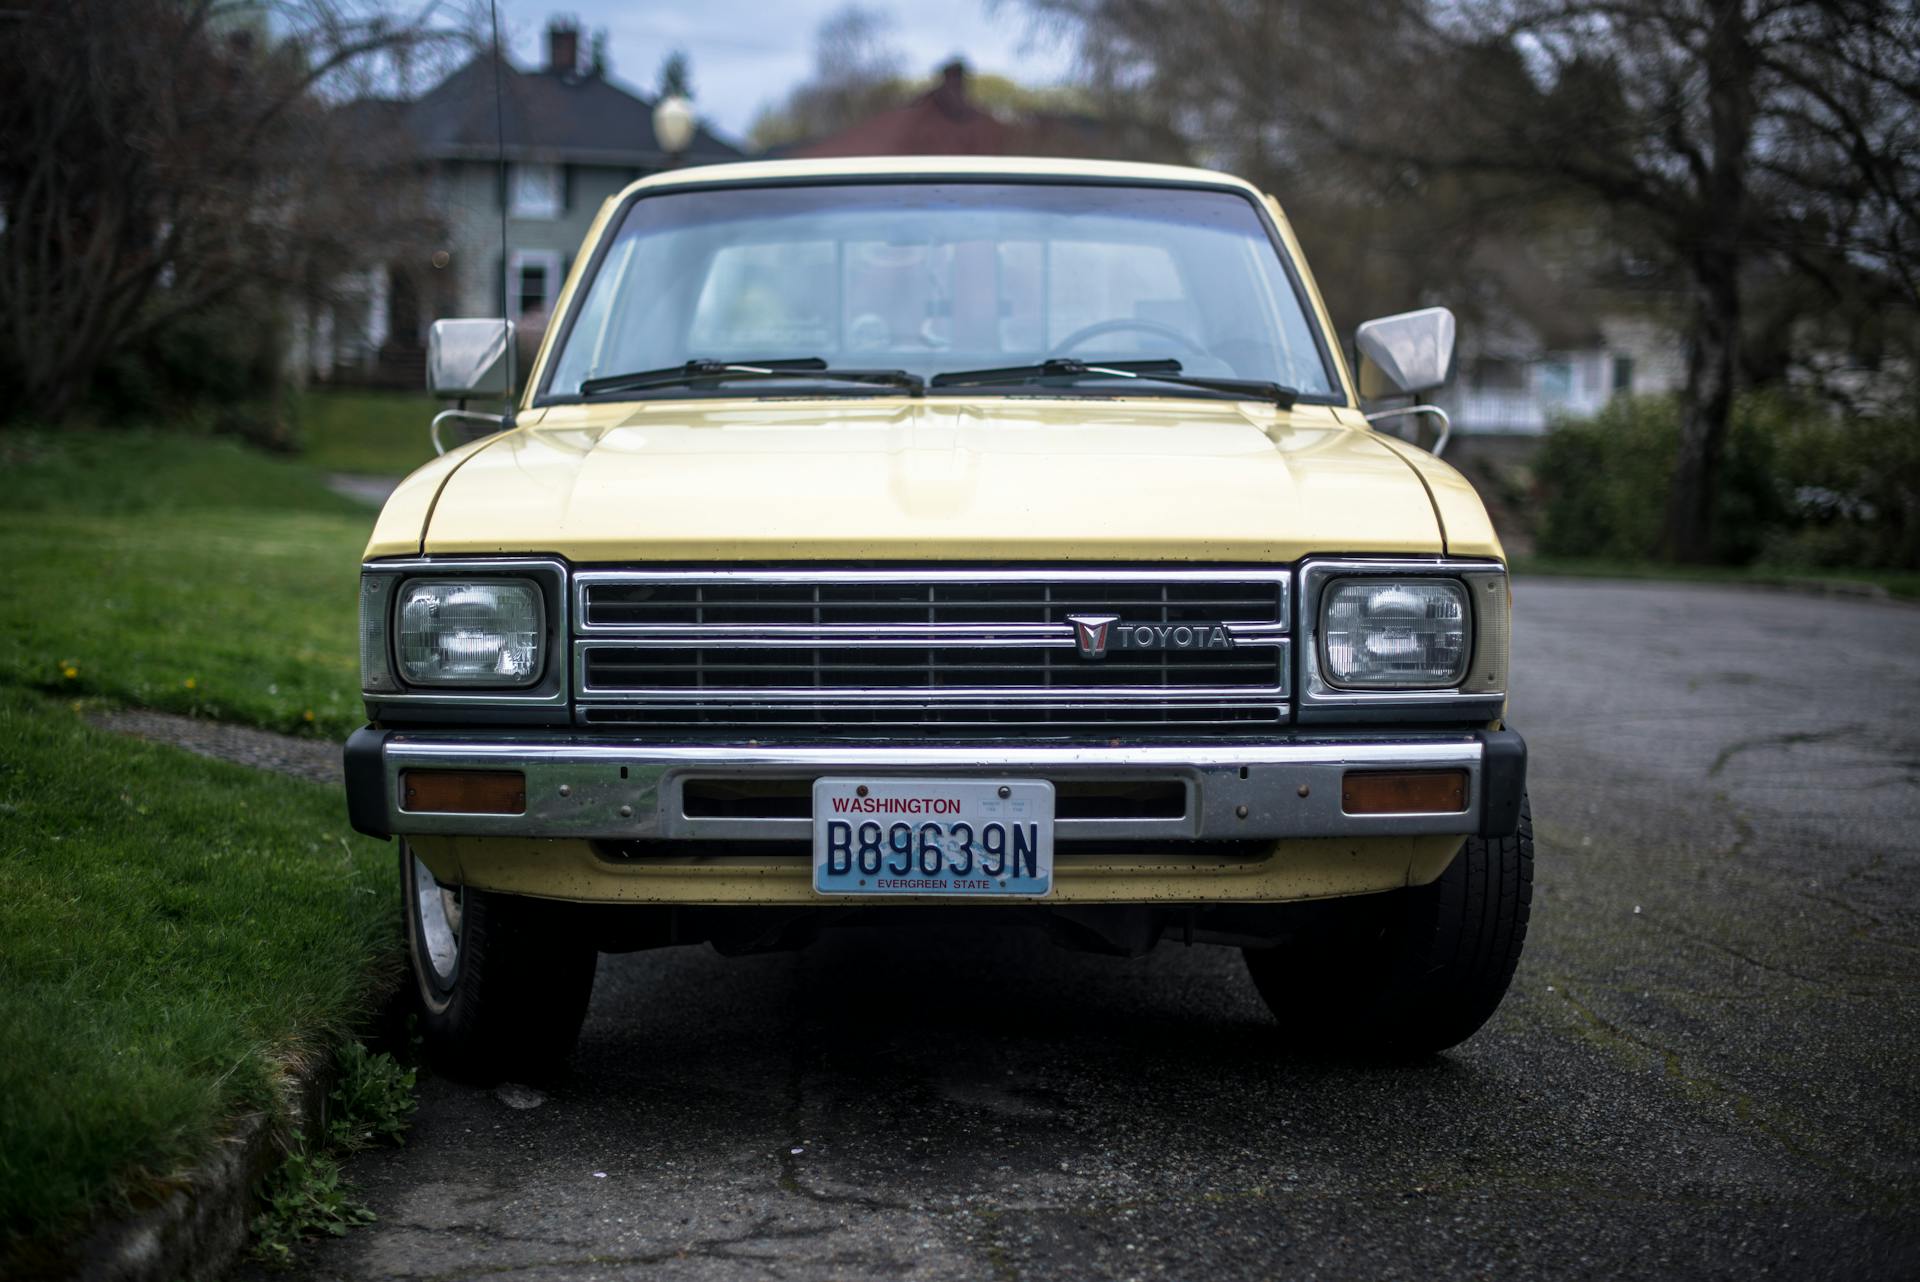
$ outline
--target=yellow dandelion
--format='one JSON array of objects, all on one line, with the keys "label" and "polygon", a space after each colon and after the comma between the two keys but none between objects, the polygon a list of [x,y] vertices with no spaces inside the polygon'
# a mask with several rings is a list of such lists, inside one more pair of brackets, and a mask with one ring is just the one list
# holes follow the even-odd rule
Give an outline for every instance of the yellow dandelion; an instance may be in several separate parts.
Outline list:
[{"label": "yellow dandelion", "polygon": [[315,712],[311,709],[306,709],[303,714],[303,721],[310,723],[315,720]]},{"label": "yellow dandelion", "polygon": [[197,679],[190,677],[183,682],[184,688],[191,690],[197,688]]},{"label": "yellow dandelion", "polygon": [[69,680],[77,678],[78,672],[77,666],[69,664],[62,667],[62,672],[64,677]]}]

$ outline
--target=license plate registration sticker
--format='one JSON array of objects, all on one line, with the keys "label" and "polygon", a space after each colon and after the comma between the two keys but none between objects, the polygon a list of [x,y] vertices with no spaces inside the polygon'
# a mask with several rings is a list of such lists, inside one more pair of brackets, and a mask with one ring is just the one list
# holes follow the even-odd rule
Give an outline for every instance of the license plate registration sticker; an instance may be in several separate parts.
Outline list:
[{"label": "license plate registration sticker", "polygon": [[1053,866],[1054,788],[1047,780],[909,779],[883,778],[818,778],[813,787],[813,886],[822,895],[1041,896],[1050,892]]}]

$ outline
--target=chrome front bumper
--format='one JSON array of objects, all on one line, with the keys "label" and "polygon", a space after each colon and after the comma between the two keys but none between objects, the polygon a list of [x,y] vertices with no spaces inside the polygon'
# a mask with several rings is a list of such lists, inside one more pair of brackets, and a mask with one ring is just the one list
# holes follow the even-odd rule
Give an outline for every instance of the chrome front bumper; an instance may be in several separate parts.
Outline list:
[{"label": "chrome front bumper", "polygon": [[[1524,788],[1526,749],[1511,730],[1328,736],[1296,735],[1256,744],[1095,746],[1015,745],[822,746],[660,745],[566,734],[464,734],[404,732],[366,727],[352,735],[345,752],[350,816],[357,830],[377,836],[418,834],[690,842],[810,841],[811,817],[805,814],[722,815],[688,812],[688,785],[726,780],[805,785],[822,776],[895,776],[1047,779],[1051,780],[1177,785],[1185,804],[1154,816],[1060,817],[1055,826],[1059,841],[1228,841],[1450,834],[1506,835],[1515,830]],[[1342,778],[1348,771],[1463,769],[1469,776],[1467,808],[1447,814],[1346,814],[1342,805]],[[520,814],[415,813],[404,808],[400,776],[407,769],[519,770],[526,775],[526,810]]]}]

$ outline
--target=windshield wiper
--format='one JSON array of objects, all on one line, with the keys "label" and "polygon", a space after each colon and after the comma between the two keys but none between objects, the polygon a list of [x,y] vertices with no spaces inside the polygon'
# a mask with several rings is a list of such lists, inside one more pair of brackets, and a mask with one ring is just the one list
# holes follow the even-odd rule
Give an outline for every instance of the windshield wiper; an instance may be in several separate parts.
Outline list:
[{"label": "windshield wiper", "polygon": [[929,385],[935,389],[987,386],[1030,382],[1046,378],[1100,377],[1142,380],[1223,392],[1247,399],[1270,401],[1282,408],[1290,408],[1298,398],[1296,390],[1268,381],[1183,375],[1181,363],[1176,359],[1134,360],[1092,363],[1070,358],[1052,358],[1036,364],[934,374]]},{"label": "windshield wiper", "polygon": [[582,381],[578,394],[589,397],[611,392],[636,391],[698,383],[741,380],[795,379],[855,383],[905,388],[913,396],[922,394],[925,384],[921,377],[901,369],[831,369],[823,359],[814,357],[753,361],[690,360],[681,365],[594,378]]}]

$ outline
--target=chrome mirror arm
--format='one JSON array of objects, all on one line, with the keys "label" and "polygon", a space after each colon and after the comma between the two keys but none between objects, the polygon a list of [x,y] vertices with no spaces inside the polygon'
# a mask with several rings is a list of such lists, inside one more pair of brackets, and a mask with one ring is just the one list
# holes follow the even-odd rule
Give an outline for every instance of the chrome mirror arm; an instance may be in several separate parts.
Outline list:
[{"label": "chrome mirror arm", "polygon": [[441,440],[440,432],[443,422],[452,420],[487,423],[497,430],[506,430],[514,425],[510,415],[468,411],[464,407],[445,410],[435,415],[431,422],[430,435],[436,455],[444,455],[447,448]]},{"label": "chrome mirror arm", "polygon": [[1450,417],[1443,408],[1430,404],[1417,404],[1411,406],[1394,408],[1367,413],[1365,417],[1369,423],[1391,418],[1423,414],[1431,414],[1440,421],[1440,434],[1430,452],[1437,457],[1443,453],[1450,439],[1451,429]]}]

